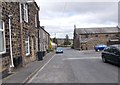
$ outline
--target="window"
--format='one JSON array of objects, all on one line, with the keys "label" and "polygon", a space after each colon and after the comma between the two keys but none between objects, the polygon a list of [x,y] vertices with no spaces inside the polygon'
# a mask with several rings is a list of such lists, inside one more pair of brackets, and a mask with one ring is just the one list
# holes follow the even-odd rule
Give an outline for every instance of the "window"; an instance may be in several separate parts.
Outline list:
[{"label": "window", "polygon": [[109,47],[107,47],[103,50],[106,52],[111,52],[111,48]]},{"label": "window", "polygon": [[110,35],[107,34],[104,36],[108,37]]},{"label": "window", "polygon": [[113,53],[117,55],[119,55],[120,53],[118,50],[119,49],[117,49],[113,47],[112,52]]},{"label": "window", "polygon": [[119,34],[114,35],[117,37],[119,37]]},{"label": "window", "polygon": [[98,35],[95,35],[95,37],[98,37]]},{"label": "window", "polygon": [[35,14],[35,27],[37,27],[37,14]]},{"label": "window", "polygon": [[24,21],[28,22],[28,5],[27,4],[23,4],[24,8],[23,6],[24,12]]},{"label": "window", "polygon": [[1,19],[0,22],[0,54],[5,53],[5,36],[4,27],[4,23]]},{"label": "window", "polygon": [[25,42],[25,51],[26,55],[29,55],[30,53],[29,41],[29,37],[30,36],[26,35]]},{"label": "window", "polygon": [[88,38],[90,36],[86,35],[85,34],[85,38]]}]

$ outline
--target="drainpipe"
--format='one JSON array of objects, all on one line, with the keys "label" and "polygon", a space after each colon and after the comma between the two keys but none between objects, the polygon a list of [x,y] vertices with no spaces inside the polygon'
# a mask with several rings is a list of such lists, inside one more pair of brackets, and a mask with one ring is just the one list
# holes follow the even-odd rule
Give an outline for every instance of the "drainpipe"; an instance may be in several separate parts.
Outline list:
[{"label": "drainpipe", "polygon": [[19,7],[20,15],[20,30],[21,42],[21,50],[22,62],[22,66],[26,65],[25,64],[25,60],[23,50],[24,50],[23,47],[23,33],[22,35],[23,31],[22,18],[22,12],[21,3],[19,3]]},{"label": "drainpipe", "polygon": [[9,27],[10,39],[10,51],[11,63],[10,68],[14,67],[13,59],[12,50],[12,44],[11,31],[11,22],[10,17],[14,16],[12,15],[8,15],[9,19]]}]

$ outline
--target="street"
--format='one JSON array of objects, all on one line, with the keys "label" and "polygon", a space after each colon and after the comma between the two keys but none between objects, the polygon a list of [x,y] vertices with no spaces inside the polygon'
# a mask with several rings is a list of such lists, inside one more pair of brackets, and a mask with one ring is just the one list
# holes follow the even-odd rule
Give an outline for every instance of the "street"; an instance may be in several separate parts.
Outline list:
[{"label": "street", "polygon": [[94,50],[86,51],[81,51],[75,50],[68,48],[63,48],[64,53],[62,54],[55,54],[48,63],[39,70],[37,74],[30,79],[28,83],[118,83],[118,67],[114,65],[107,63],[103,63],[101,59],[101,55],[100,52],[95,52]]}]

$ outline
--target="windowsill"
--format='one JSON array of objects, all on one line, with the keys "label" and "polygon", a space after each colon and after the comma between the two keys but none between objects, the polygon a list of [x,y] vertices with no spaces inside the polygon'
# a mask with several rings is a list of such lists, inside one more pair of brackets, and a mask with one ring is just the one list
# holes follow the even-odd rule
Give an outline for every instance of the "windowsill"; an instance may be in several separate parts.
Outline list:
[{"label": "windowsill", "polygon": [[27,54],[25,55],[28,56],[31,54],[29,53]]},{"label": "windowsill", "polygon": [[28,23],[28,21],[24,20],[23,19],[24,23]]},{"label": "windowsill", "polygon": [[7,52],[5,51],[1,52],[0,51],[0,55],[5,54]]}]

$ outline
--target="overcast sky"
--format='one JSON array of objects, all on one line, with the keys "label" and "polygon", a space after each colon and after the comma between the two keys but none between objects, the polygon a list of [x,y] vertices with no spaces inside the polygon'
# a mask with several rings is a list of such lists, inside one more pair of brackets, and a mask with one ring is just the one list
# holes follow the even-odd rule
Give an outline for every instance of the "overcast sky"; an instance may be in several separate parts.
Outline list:
[{"label": "overcast sky", "polygon": [[45,30],[46,30],[50,33],[51,37],[55,37],[55,34],[57,38],[65,38],[65,35],[68,34],[69,36],[69,38],[73,38],[73,34],[74,26],[75,24],[77,28],[90,27],[114,27],[118,25],[118,0],[104,0],[104,2],[100,2],[99,0],[92,0],[94,1],[88,0],[84,0],[84,2],[80,0],[60,0],[62,1],[56,0],[35,0],[40,8],[40,14],[39,12],[40,18],[40,22],[41,26],[45,26]]}]

